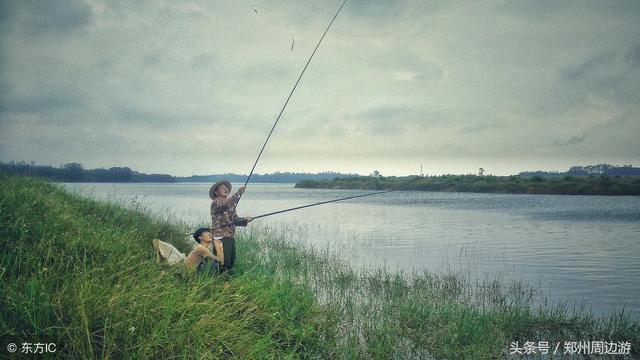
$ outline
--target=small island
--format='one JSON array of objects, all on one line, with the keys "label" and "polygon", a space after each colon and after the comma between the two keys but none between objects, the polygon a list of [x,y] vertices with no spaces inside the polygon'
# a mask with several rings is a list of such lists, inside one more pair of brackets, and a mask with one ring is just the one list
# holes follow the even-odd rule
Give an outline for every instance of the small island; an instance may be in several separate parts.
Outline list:
[{"label": "small island", "polygon": [[[528,172],[517,175],[505,176],[484,175],[480,173],[476,175],[406,176],[402,177],[385,177],[376,172],[368,176],[337,177],[331,180],[303,180],[296,183],[295,188],[351,189],[368,190],[396,190],[419,191],[495,193],[528,194],[585,195],[640,195],[640,176],[634,175],[626,175],[620,167],[608,166],[598,166],[599,173],[589,172],[597,166],[573,167],[567,172]],[[634,173],[637,168],[623,167],[630,172]]]}]

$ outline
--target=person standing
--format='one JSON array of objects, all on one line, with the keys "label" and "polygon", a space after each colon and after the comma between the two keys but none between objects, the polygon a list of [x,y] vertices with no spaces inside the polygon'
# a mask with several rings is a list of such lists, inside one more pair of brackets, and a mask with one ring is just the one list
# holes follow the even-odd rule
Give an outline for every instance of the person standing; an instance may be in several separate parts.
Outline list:
[{"label": "person standing", "polygon": [[241,195],[245,192],[245,187],[240,187],[233,195],[229,196],[232,187],[229,181],[224,180],[216,182],[210,189],[209,195],[212,200],[210,213],[212,220],[211,232],[214,239],[221,240],[224,253],[224,260],[222,270],[227,271],[232,269],[235,263],[236,255],[234,234],[235,235],[235,226],[245,226],[252,221],[252,217],[239,217],[236,213],[236,207]]}]

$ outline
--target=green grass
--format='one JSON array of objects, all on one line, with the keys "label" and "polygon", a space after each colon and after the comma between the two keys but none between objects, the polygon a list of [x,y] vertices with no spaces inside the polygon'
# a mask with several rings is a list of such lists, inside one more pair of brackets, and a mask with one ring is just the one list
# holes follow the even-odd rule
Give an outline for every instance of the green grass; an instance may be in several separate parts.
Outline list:
[{"label": "green grass", "polygon": [[22,177],[1,176],[0,214],[0,242],[2,250],[0,257],[0,305],[1,309],[0,331],[3,347],[10,342],[56,342],[59,355],[77,359],[114,358],[142,359],[147,358],[275,358],[323,356],[325,351],[322,317],[311,292],[262,272],[242,272],[225,286],[225,279],[198,276],[179,267],[167,268],[156,264],[151,239],[157,236],[187,251],[183,229],[139,211],[125,209],[117,205],[100,203],[67,193],[55,185]]},{"label": "green grass", "polygon": [[498,279],[478,280],[464,273],[397,273],[382,268],[354,269],[333,251],[314,248],[299,241],[304,235],[290,227],[249,227],[237,233],[238,261],[236,274],[233,278],[199,276],[179,268],[156,265],[151,239],[157,237],[188,251],[188,246],[184,241],[184,224],[153,216],[140,209],[126,209],[119,205],[101,203],[66,192],[53,184],[27,178],[0,175],[0,242],[3,250],[0,256],[0,336],[3,348],[8,342],[56,342],[61,357],[86,359],[103,358],[378,358],[499,359],[512,341],[566,341],[599,340],[630,341],[636,357],[640,336],[640,325],[621,310],[602,317],[565,304],[544,304],[536,289],[517,282],[506,285]]},{"label": "green grass", "polygon": [[605,175],[597,176],[572,177],[570,176],[545,178],[537,176],[530,177],[512,176],[443,175],[443,176],[420,177],[416,176],[400,177],[382,177],[360,176],[318,181],[314,180],[303,180],[294,185],[298,188],[360,189],[365,190],[398,190],[491,193],[542,194],[579,195],[640,195],[640,176],[609,176]]}]

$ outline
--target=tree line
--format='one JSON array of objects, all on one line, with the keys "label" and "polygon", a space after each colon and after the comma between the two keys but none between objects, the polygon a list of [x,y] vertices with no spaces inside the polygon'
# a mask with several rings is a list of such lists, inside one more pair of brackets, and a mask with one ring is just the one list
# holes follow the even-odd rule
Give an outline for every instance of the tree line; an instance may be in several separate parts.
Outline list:
[{"label": "tree line", "polygon": [[522,172],[518,175],[525,177],[532,177],[536,176],[543,177],[585,176],[599,175],[620,176],[640,176],[640,168],[629,165],[618,166],[604,163],[603,164],[580,166],[571,166],[568,171],[564,172],[554,171],[532,171]]},{"label": "tree line", "polygon": [[461,192],[496,193],[539,194],[586,195],[640,195],[640,177],[634,176],[610,176],[602,173],[602,175],[546,177],[536,175],[528,177],[511,175],[510,176],[453,175],[431,176],[426,177],[418,176],[399,177],[365,176],[346,178],[336,178],[332,180],[304,180],[297,183],[296,188],[358,189],[365,190],[399,190]]},{"label": "tree line", "polygon": [[[0,162],[0,171],[8,173],[38,177],[60,182],[153,182],[164,183],[187,182],[215,182],[223,179],[233,182],[244,182],[248,176],[230,173],[218,175],[195,175],[187,177],[176,177],[165,174],[147,174],[138,172],[127,167],[118,167],[91,169],[85,169],[81,163],[74,162],[65,164],[60,167],[55,167],[48,165],[38,165],[33,162],[29,163],[12,161],[5,163]],[[252,182],[277,183],[294,183],[303,179],[324,180],[340,177],[346,177],[355,176],[355,174],[346,174],[334,172],[324,172],[315,174],[309,173],[283,172],[277,172],[270,174],[253,174]]]},{"label": "tree line", "polygon": [[12,161],[7,163],[0,163],[0,171],[15,174],[24,175],[48,179],[61,182],[176,182],[176,179],[170,175],[164,174],[146,174],[135,171],[127,167],[118,167],[91,169],[85,169],[81,163],[74,162],[65,164],[60,167],[55,167],[48,165],[36,165],[35,163],[17,162]]}]

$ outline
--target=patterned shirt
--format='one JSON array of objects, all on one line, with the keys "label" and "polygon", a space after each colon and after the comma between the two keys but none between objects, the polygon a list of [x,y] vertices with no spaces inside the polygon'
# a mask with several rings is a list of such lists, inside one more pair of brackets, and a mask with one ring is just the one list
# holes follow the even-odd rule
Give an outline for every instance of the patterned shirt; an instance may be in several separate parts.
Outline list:
[{"label": "patterned shirt", "polygon": [[[235,225],[242,226],[246,226],[246,221],[242,218],[237,216],[236,211],[236,206],[241,195],[238,190],[234,194],[224,199],[218,198],[214,199],[211,203],[211,211],[210,211],[212,222],[211,232],[214,237],[233,237],[235,233]],[[223,227],[219,227],[230,223],[236,223],[234,224]]]}]

